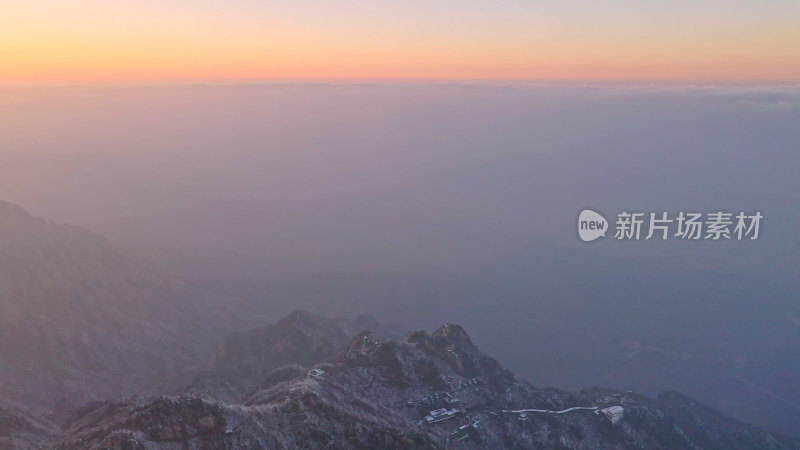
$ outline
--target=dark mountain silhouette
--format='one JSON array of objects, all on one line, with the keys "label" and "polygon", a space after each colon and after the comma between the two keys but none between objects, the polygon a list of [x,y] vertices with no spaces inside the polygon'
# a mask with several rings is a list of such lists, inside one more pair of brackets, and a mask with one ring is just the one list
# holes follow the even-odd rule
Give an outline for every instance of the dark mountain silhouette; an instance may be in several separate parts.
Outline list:
[{"label": "dark mountain silhouette", "polygon": [[[60,449],[111,448],[209,448],[218,449],[325,448],[362,449],[385,448],[462,448],[466,449],[537,448],[785,449],[800,448],[800,440],[778,436],[726,417],[711,408],[671,391],[651,398],[628,391],[596,388],[573,392],[535,386],[519,378],[477,349],[463,328],[449,323],[431,333],[416,331],[405,341],[381,339],[367,329],[357,333],[344,345],[338,339],[353,323],[324,319],[298,311],[271,329],[271,337],[258,345],[255,341],[229,337],[221,341],[236,358],[215,360],[216,370],[226,375],[227,385],[195,385],[179,395],[91,403],[79,409],[65,422],[63,435],[47,444]],[[248,367],[242,372],[241,360],[260,361],[263,368],[280,362],[289,364],[258,376]],[[282,350],[306,348],[313,335],[320,349],[333,345],[336,351],[311,353]],[[241,382],[236,379],[259,379],[257,384],[232,396],[228,388]],[[264,332],[262,328],[246,335],[251,337]],[[277,340],[285,346],[273,352]]]}]

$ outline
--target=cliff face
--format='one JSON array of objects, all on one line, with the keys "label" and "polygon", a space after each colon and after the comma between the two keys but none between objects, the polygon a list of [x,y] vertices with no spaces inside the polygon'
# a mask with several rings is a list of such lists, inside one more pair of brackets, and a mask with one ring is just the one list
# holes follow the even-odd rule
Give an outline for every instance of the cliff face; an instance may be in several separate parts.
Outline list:
[{"label": "cliff face", "polygon": [[[378,338],[367,330],[355,333],[349,341],[332,345],[339,350],[306,367],[298,365],[309,358],[308,354],[277,352],[290,364],[263,375],[250,375],[250,388],[232,393],[231,388],[239,386],[243,379],[217,377],[215,382],[197,383],[181,395],[151,399],[95,403],[81,408],[67,421],[57,449],[109,448],[252,448],[432,448],[498,449],[505,448],[676,448],[763,449],[800,448],[800,441],[777,436],[725,417],[712,409],[673,392],[650,398],[630,392],[594,388],[575,393],[537,387],[515,377],[495,360],[481,353],[461,327],[451,324],[429,333],[420,330],[405,341]],[[342,336],[344,330],[332,332],[337,323],[313,317],[328,336]],[[242,357],[258,347],[253,342],[228,350]],[[227,339],[227,346],[238,346],[237,341]],[[298,316],[282,323],[294,323]],[[268,339],[264,348],[273,348]]]}]

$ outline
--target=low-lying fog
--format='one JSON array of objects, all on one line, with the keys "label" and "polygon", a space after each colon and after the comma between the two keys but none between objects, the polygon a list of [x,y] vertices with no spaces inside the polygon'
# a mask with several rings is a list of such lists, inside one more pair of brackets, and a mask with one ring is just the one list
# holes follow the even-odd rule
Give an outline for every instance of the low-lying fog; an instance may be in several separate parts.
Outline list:
[{"label": "low-lying fog", "polygon": [[[84,226],[117,241],[127,252],[173,273],[258,303],[280,315],[298,306],[336,317],[368,313],[413,327],[431,327],[447,321],[463,323],[480,347],[534,382],[568,388],[603,385],[647,391],[680,390],[741,418],[759,410],[761,425],[787,431],[800,422],[800,393],[793,378],[800,370],[798,285],[800,162],[800,87],[591,86],[587,85],[414,85],[297,85],[11,88],[0,89],[0,197],[43,217]],[[587,206],[612,215],[620,211],[760,211],[765,218],[757,241],[618,242],[608,238],[589,245],[577,242],[576,213]]]}]

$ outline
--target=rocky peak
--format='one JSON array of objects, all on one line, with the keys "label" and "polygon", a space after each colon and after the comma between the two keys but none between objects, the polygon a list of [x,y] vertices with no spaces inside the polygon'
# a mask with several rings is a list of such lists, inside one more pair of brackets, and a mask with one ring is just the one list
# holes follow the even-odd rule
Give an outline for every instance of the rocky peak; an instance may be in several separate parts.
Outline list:
[{"label": "rocky peak", "polygon": [[[229,378],[254,382],[281,366],[291,364],[310,366],[321,362],[332,361],[339,352],[346,351],[351,345],[361,347],[363,335],[388,337],[393,331],[387,329],[372,316],[361,316],[355,320],[341,319],[330,319],[302,310],[295,310],[274,325],[254,328],[245,333],[234,333],[219,341],[212,356],[211,363],[212,372]],[[358,333],[358,339],[352,339]]]},{"label": "rocky peak", "polygon": [[432,351],[441,352],[450,352],[454,357],[459,358],[461,354],[468,355],[473,355],[479,352],[472,342],[469,336],[461,326],[453,324],[446,324],[441,327],[430,334],[424,331],[419,331],[412,334],[409,338],[409,342]]},{"label": "rocky peak", "polygon": [[[415,332],[407,343],[376,339],[368,332],[359,333],[348,342],[351,353],[337,362],[316,364],[312,370],[293,365],[275,370],[239,400],[221,400],[209,391],[200,397],[178,396],[145,401],[107,402],[89,409],[104,413],[85,415],[70,424],[65,436],[61,437],[62,450],[110,447],[168,449],[181,444],[193,448],[408,448],[430,449],[539,448],[740,448],[797,449],[800,441],[775,435],[735,421],[678,394],[668,393],[654,399],[630,392],[596,388],[573,393],[551,388],[538,388],[515,377],[490,357],[480,354],[462,328],[451,324],[431,333]],[[452,348],[473,349],[462,358],[476,363],[470,374],[453,361]]]},{"label": "rocky peak", "polygon": [[281,327],[298,327],[296,326],[309,327],[318,326],[327,320],[322,317],[305,310],[295,310],[287,316],[276,323],[276,326]]},{"label": "rocky peak", "polygon": [[464,349],[468,348],[471,349],[476,350],[469,336],[461,326],[454,324],[445,324],[430,335],[435,338],[442,338],[445,343]]},{"label": "rocky peak", "polygon": [[472,376],[484,372],[489,374],[498,379],[510,379],[514,376],[500,366],[493,358],[483,355],[472,342],[469,336],[461,326],[453,324],[446,324],[430,334],[424,331],[415,332],[409,338],[408,342],[417,348],[433,354],[449,363],[452,368],[461,375]]}]

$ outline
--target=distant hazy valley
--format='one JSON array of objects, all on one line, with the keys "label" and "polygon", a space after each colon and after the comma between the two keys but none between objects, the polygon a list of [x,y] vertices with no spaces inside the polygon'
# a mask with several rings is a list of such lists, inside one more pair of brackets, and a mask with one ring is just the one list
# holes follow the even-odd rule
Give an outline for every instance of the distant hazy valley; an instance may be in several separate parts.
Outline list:
[{"label": "distant hazy valley", "polygon": [[[503,309],[537,286],[544,288],[538,298],[583,297],[601,282],[620,287],[610,276],[580,277],[561,291],[552,290],[558,277],[569,278],[570,250],[542,246],[496,263],[493,268],[509,278],[503,289],[476,282],[471,285],[434,274],[423,278],[410,269],[405,286],[402,279],[316,277],[314,283],[285,283],[262,287],[265,298],[284,299],[296,293],[297,302],[256,302],[244,292],[257,286],[240,278],[240,291],[207,279],[131,257],[108,240],[83,229],[42,220],[7,202],[0,207],[0,445],[12,448],[344,448],[799,448],[798,440],[762,428],[790,433],[799,416],[792,400],[796,358],[796,322],[772,322],[770,313],[748,315],[743,330],[717,329],[727,341],[710,341],[700,348],[690,327],[668,345],[658,344],[679,312],[666,299],[682,292],[638,290],[635,281],[616,306],[628,328],[620,329],[596,304],[566,309],[529,303]],[[747,306],[727,303],[723,295],[692,311],[704,331],[715,330],[714,315],[747,314]],[[639,377],[652,389],[683,390],[692,383],[704,393],[703,402],[736,414],[738,422],[678,393],[653,394],[630,389]],[[585,386],[608,386],[571,392],[541,386],[536,380],[573,372],[583,364],[582,376],[564,377],[565,388],[586,380]],[[336,317],[336,308],[375,314],[389,322],[364,315],[354,319],[328,319],[299,310],[278,321],[274,320],[300,306]],[[645,317],[636,296],[647,291],[665,302]],[[781,360],[759,360],[758,345],[786,345]],[[754,333],[764,341],[733,348],[753,348],[750,354],[728,353],[725,348]],[[477,330],[469,336],[460,326],[429,323],[446,316]],[[579,273],[598,273],[604,262],[583,260]],[[479,351],[472,339],[495,354],[516,373]],[[775,299],[775,314],[791,318],[792,311]],[[752,396],[735,396],[739,389],[726,383],[752,386]],[[621,418],[612,420],[608,408],[622,407]],[[700,368],[711,375],[702,383],[693,374]],[[768,364],[772,372],[760,375],[754,366]],[[421,326],[437,329],[431,333],[410,331]],[[415,298],[413,310],[402,298]],[[725,277],[709,281],[727,286]],[[744,282],[729,289],[748,289]],[[523,269],[532,274],[514,278]]]}]

